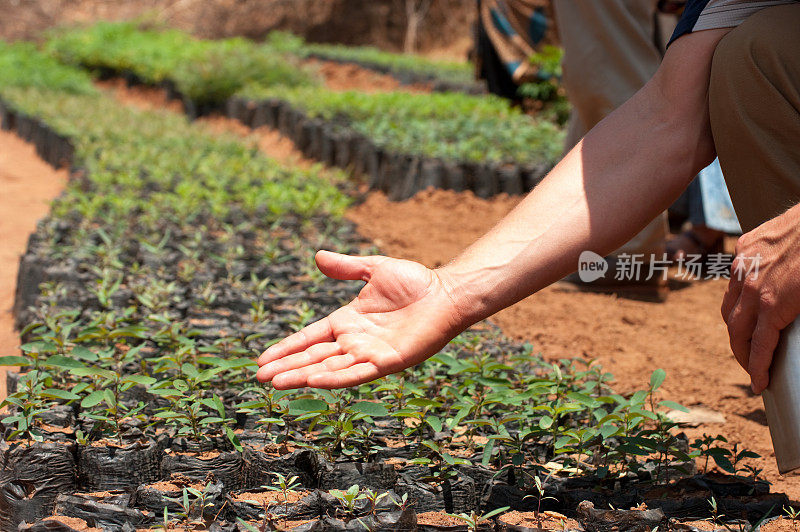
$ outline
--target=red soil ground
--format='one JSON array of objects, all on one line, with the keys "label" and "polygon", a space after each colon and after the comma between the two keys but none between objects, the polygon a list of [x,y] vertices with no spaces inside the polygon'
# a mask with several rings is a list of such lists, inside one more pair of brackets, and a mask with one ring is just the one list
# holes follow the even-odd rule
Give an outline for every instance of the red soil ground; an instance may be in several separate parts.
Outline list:
[{"label": "red soil ground", "polygon": [[335,91],[342,91],[355,90],[369,93],[402,90],[408,92],[430,92],[430,87],[425,84],[402,85],[394,77],[382,74],[350,64],[341,64],[311,59],[304,63],[313,68],[324,80],[327,87]]},{"label": "red soil ground", "polygon": [[[11,311],[14,299],[19,258],[24,253],[29,235],[35,228],[37,221],[49,212],[49,204],[63,189],[67,180],[67,170],[55,170],[37,156],[33,147],[9,132],[0,131],[0,351],[0,355],[18,355],[19,337],[13,326],[13,318]],[[6,396],[5,371],[0,369],[0,397]]]}]

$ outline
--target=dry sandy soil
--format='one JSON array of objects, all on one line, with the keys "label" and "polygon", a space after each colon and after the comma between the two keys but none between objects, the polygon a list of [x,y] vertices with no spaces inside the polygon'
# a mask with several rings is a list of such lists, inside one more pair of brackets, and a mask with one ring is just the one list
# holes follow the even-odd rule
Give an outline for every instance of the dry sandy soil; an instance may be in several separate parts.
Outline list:
[{"label": "dry sandy soil", "polygon": [[[671,293],[666,303],[649,303],[618,298],[613,296],[569,291],[557,286],[548,288],[491,318],[510,336],[530,342],[548,358],[575,357],[595,359],[616,376],[616,388],[623,392],[645,387],[654,368],[664,368],[669,376],[662,389],[662,396],[692,407],[704,406],[724,415],[725,423],[708,423],[686,431],[691,436],[718,433],[763,456],[755,462],[776,491],[786,492],[792,500],[800,500],[800,477],[777,475],[761,399],[750,392],[747,379],[728,351],[726,331],[718,310],[725,284],[721,281],[704,281]],[[471,194],[428,190],[403,203],[389,202],[382,193],[371,193],[347,214],[365,236],[372,238],[385,254],[417,260],[433,268],[446,262],[491,227],[519,201],[515,198],[503,196],[484,201]],[[1,282],[4,308],[9,308],[15,276],[16,257],[24,251],[25,237],[65,179],[64,173],[55,173],[37,159],[32,150],[9,134],[0,135],[0,174],[5,191],[13,184],[23,192],[2,194],[3,265]],[[220,118],[206,121],[216,130],[246,135],[255,133],[263,150],[279,159],[306,165],[301,156],[271,131],[250,131]],[[170,107],[155,94],[145,94],[116,86],[116,94],[127,103],[150,107]],[[6,352],[15,344],[7,312],[2,317],[0,337]],[[39,207],[17,205],[21,197]]]},{"label": "dry sandy soil", "polygon": [[[62,191],[67,179],[67,170],[56,170],[38,158],[33,148],[11,133],[0,130],[0,355],[18,354],[19,338],[14,330],[11,309],[13,305],[19,259],[25,250],[29,234],[35,229],[36,222],[49,211],[49,203]],[[5,372],[0,370],[0,396],[5,396]]]}]

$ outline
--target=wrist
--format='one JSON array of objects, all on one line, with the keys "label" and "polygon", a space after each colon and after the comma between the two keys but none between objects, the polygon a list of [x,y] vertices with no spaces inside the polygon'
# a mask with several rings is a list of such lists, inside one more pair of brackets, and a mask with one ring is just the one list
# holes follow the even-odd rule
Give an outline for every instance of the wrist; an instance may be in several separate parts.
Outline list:
[{"label": "wrist", "polygon": [[458,271],[450,264],[449,264],[433,270],[434,275],[436,275],[453,307],[453,311],[460,327],[464,329],[486,318],[491,314],[486,303],[486,298],[481,296],[479,286],[472,275]]}]

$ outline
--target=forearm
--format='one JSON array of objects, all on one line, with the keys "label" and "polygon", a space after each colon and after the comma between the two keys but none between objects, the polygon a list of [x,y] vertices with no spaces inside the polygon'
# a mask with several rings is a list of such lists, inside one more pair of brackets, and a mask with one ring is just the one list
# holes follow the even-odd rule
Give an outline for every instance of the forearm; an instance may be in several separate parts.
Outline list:
[{"label": "forearm", "polygon": [[[674,201],[696,173],[713,159],[713,144],[708,123],[706,93],[713,46],[705,46],[706,57],[694,57],[695,68],[681,86],[671,83],[677,69],[683,68],[679,49],[670,62],[667,58],[655,78],[629,101],[596,126],[514,210],[492,230],[451,263],[437,271],[450,290],[454,301],[468,323],[482,319],[556,281],[576,269],[579,254],[586,249],[603,255],[619,247]],[[715,44],[724,32],[716,36],[704,35]]]}]

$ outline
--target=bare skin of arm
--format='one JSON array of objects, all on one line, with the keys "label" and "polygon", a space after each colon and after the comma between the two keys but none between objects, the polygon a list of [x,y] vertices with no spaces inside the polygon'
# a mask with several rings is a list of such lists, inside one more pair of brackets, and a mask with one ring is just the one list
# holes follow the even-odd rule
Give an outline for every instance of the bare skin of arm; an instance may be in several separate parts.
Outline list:
[{"label": "bare skin of arm", "polygon": [[673,202],[698,171],[713,160],[714,150],[708,118],[707,91],[714,48],[728,30],[711,30],[685,35],[671,45],[655,77],[632,98],[595,127],[505,219],[448,265],[433,271],[417,263],[385,257],[354,257],[319,251],[316,262],[323,273],[337,279],[362,280],[367,283],[354,301],[267,349],[259,359],[258,379],[281,389],[304,387],[334,388],[358,385],[418,364],[439,351],[452,338],[472,324],[558,280],[575,269],[580,252],[589,249],[603,255],[617,248]]}]

